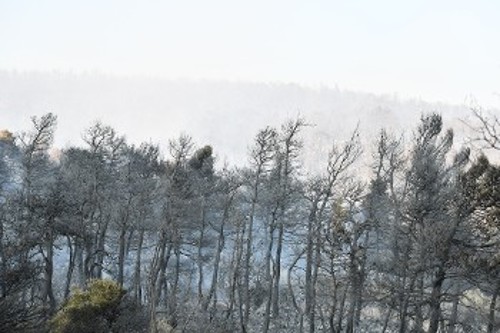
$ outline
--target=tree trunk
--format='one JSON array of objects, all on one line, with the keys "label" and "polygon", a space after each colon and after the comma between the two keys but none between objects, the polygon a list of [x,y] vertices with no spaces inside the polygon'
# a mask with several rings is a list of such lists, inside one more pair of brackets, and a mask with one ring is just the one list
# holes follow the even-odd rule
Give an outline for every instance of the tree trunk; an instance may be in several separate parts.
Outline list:
[{"label": "tree trunk", "polygon": [[[328,321],[330,330],[330,333],[336,333],[335,316],[337,310],[338,294],[338,284],[334,282],[334,289],[331,301],[332,303],[328,316]],[[333,268],[331,268],[331,272],[333,272]]]},{"label": "tree trunk", "polygon": [[424,274],[420,274],[420,275],[417,280],[417,289],[416,293],[417,297],[415,301],[415,319],[414,332],[419,333],[424,332],[424,327],[423,329],[424,321],[423,312],[422,310],[425,299],[424,296]]},{"label": "tree trunk", "polygon": [[314,259],[313,251],[314,247],[313,246],[314,228],[316,213],[316,201],[312,201],[312,208],[308,220],[307,240],[306,253],[306,259],[305,282],[305,313],[308,318],[310,327],[312,327],[309,332],[314,332],[313,315],[311,315],[311,311],[313,298],[312,293],[312,277],[313,257]]},{"label": "tree trunk", "polygon": [[150,273],[148,279],[147,293],[148,295],[148,310],[150,322],[150,333],[156,333],[156,308],[159,300],[159,296],[160,288],[158,288],[159,278],[159,274],[161,270],[162,265],[164,265],[167,243],[167,236],[166,231],[163,230],[160,234],[160,238],[159,238],[155,249],[155,253],[152,260],[151,264]]},{"label": "tree trunk", "polygon": [[298,262],[304,254],[304,250],[303,252],[299,254],[291,264],[289,268],[288,269],[287,280],[289,292],[291,296],[292,302],[293,305],[298,314],[300,319],[299,322],[299,333],[303,333],[304,319],[304,312],[298,304],[295,295],[291,278],[293,270]]},{"label": "tree trunk", "polygon": [[488,322],[487,329],[487,333],[493,333],[496,327],[496,318],[495,320],[496,307],[497,299],[500,292],[500,281],[498,281],[493,294],[492,297],[489,308]]},{"label": "tree trunk", "polygon": [[271,318],[272,293],[273,287],[273,280],[274,282],[272,271],[273,270],[272,265],[272,251],[274,243],[274,229],[275,231],[274,222],[274,217],[269,227],[268,240],[268,246],[266,251],[265,260],[266,265],[265,269],[267,298],[266,303],[264,318],[264,323],[263,332],[267,333],[269,330]]},{"label": "tree trunk", "polygon": [[93,268],[92,270],[93,274],[93,278],[101,279],[102,277],[103,265],[104,259],[106,255],[105,246],[107,234],[107,231],[109,223],[109,219],[110,218],[106,217],[105,221],[101,227],[98,236],[97,240],[96,259],[93,264]]},{"label": "tree trunk", "polygon": [[[180,236],[176,235],[174,250],[175,258],[175,271],[174,278],[172,286],[171,291],[168,295],[166,293],[166,298],[168,306],[169,321],[171,326],[175,328],[177,325],[177,320],[178,314],[177,312],[179,300],[178,300],[180,272],[181,255],[181,251]],[[161,275],[165,277],[166,264],[165,264]]]},{"label": "tree trunk", "polygon": [[76,255],[74,246],[72,246],[72,242],[70,236],[67,236],[67,241],[69,253],[69,258],[68,267],[66,275],[66,279],[64,293],[64,299],[66,300],[69,296],[72,278],[75,266],[75,259]]},{"label": "tree trunk", "polygon": [[401,269],[403,274],[400,285],[397,291],[399,294],[399,302],[400,300],[399,309],[399,317],[400,323],[398,333],[406,333],[408,324],[408,311],[410,300],[410,298],[414,291],[414,285],[418,276],[416,272],[411,278],[409,284],[407,283],[408,278],[408,274],[410,273],[408,268],[409,254],[410,251],[408,246],[405,252]]},{"label": "tree trunk", "polygon": [[[88,263],[89,254],[91,250],[87,244],[81,244],[79,240],[75,240],[75,259],[77,263],[77,267],[78,283],[80,288],[84,287],[88,278],[90,278],[89,274],[89,270],[87,269]],[[86,240],[82,241],[86,243]],[[86,252],[84,256],[85,250]]]},{"label": "tree trunk", "polygon": [[[232,267],[230,288],[229,301],[229,306],[227,314],[227,319],[229,319],[233,311],[236,301],[237,289],[240,289],[240,273],[242,257],[243,247],[244,228],[245,222],[241,220],[238,224],[237,229],[236,241],[234,245],[236,251],[233,255],[231,268]],[[240,298],[239,303],[241,304],[242,300]]]},{"label": "tree trunk", "polygon": [[134,299],[140,304],[142,304],[142,298],[141,275],[141,260],[144,237],[145,230],[142,227],[139,232],[139,236],[135,262],[133,286],[134,295]]},{"label": "tree trunk", "polygon": [[49,315],[55,312],[56,306],[56,302],[53,290],[53,264],[54,248],[53,246],[54,242],[53,231],[51,227],[48,227],[47,236],[45,243],[45,252],[43,255],[45,263],[43,273],[44,271],[44,285],[42,299],[47,303],[49,310]]},{"label": "tree trunk", "polygon": [[250,293],[250,283],[251,259],[253,251],[253,229],[255,214],[256,207],[258,198],[258,185],[260,177],[261,169],[259,165],[257,172],[256,180],[254,185],[248,225],[247,232],[246,244],[245,267],[244,280],[243,278],[244,288],[243,286],[244,294],[245,309],[244,316],[244,328],[245,330],[248,323],[250,313],[251,296]]},{"label": "tree trunk", "polygon": [[197,261],[199,277],[198,278],[198,299],[201,305],[203,298],[203,283],[204,279],[203,264],[203,247],[205,232],[206,223],[205,216],[205,205],[203,202],[202,206],[201,219],[201,226],[199,242],[198,247],[198,252]]},{"label": "tree trunk", "polygon": [[430,324],[428,332],[431,333],[436,333],[439,328],[439,323],[441,315],[441,308],[440,310],[441,302],[441,288],[445,278],[445,274],[444,270],[441,266],[434,281],[430,301]]},{"label": "tree trunk", "polygon": [[384,325],[382,331],[382,333],[385,333],[387,330],[390,319],[392,312],[392,308],[389,308],[387,312],[387,315],[385,316]]},{"label": "tree trunk", "polygon": [[316,302],[316,286],[318,278],[319,269],[321,265],[321,235],[316,225],[315,230],[316,238],[314,262],[312,273],[311,285],[310,288],[310,307],[309,318],[310,326],[309,332],[311,333],[315,332]]},{"label": "tree trunk", "polygon": [[281,260],[283,243],[284,233],[284,225],[281,221],[278,226],[278,236],[276,250],[275,267],[274,271],[275,275],[275,280],[273,288],[273,317],[278,319],[279,315],[279,309],[280,289],[281,267]]},{"label": "tree trunk", "polygon": [[449,328],[448,333],[455,333],[456,329],[457,322],[458,316],[458,311],[459,301],[460,299],[459,294],[457,294],[453,296],[453,302],[451,314],[449,324]]},{"label": "tree trunk", "polygon": [[342,332],[343,331],[343,327],[344,311],[345,303],[347,296],[348,290],[347,286],[346,286],[343,294],[341,300],[339,308],[339,316],[337,322],[337,330],[338,332]]},{"label": "tree trunk", "polygon": [[356,329],[355,314],[358,289],[359,289],[359,276],[357,266],[358,264],[357,259],[358,251],[357,246],[355,243],[357,241],[355,237],[353,241],[354,242],[351,246],[351,250],[349,256],[349,272],[350,282],[349,295],[350,301],[348,309],[347,320],[346,332],[353,333]]},{"label": "tree trunk", "polygon": [[7,266],[6,261],[4,249],[4,235],[3,216],[0,216],[0,297],[2,298],[6,296],[7,291],[7,287],[5,281],[5,277],[4,275],[7,270]]},{"label": "tree trunk", "polygon": [[120,286],[123,286],[124,280],[124,266],[125,260],[126,240],[126,236],[127,228],[125,224],[122,224],[121,227],[119,238],[119,243],[118,264],[118,272],[117,281]]},{"label": "tree trunk", "polygon": [[217,292],[218,278],[221,256],[221,254],[224,247],[224,229],[227,216],[226,217],[227,212],[225,212],[220,227],[219,225],[219,230],[217,244],[213,266],[212,278],[210,288],[204,306],[205,312],[208,308],[211,301],[214,303],[211,311],[215,310],[217,299]]}]

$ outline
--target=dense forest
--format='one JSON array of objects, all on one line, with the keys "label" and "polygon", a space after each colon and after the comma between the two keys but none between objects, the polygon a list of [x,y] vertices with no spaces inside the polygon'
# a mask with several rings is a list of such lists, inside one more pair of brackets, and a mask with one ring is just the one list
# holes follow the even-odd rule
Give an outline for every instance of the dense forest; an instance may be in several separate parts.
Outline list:
[{"label": "dense forest", "polygon": [[[0,332],[370,332],[495,332],[499,330],[500,258],[500,164],[487,153],[500,151],[500,124],[498,119],[475,110],[469,146],[457,147],[440,114],[424,114],[408,136],[382,129],[369,146],[361,143],[359,129],[354,129],[349,139],[333,143],[321,172],[308,173],[303,167],[302,157],[309,148],[302,143],[302,133],[309,125],[306,119],[298,118],[260,130],[249,144],[248,161],[242,168],[215,162],[217,147],[197,146],[187,134],[170,141],[165,152],[152,142],[134,146],[108,125],[97,122],[82,133],[84,144],[55,151],[52,146],[58,118],[52,114],[32,118],[32,127],[21,133],[0,131]],[[361,171],[368,162],[370,173]]]}]

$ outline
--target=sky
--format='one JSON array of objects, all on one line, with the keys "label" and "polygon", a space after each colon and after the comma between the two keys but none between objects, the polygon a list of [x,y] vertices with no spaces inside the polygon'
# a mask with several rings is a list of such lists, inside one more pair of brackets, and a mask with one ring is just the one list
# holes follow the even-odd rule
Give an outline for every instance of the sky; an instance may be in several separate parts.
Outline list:
[{"label": "sky", "polygon": [[451,1],[421,0],[417,1],[383,0],[376,1],[262,0],[243,1],[233,0],[179,0],[175,1],[89,0],[84,1],[52,0],[0,0],[0,69],[22,71],[98,72],[122,76],[145,76],[150,77],[265,82],[291,82],[309,86],[335,86],[346,89],[458,104],[473,100],[487,107],[500,106],[500,45],[498,41],[500,30],[500,1]]}]

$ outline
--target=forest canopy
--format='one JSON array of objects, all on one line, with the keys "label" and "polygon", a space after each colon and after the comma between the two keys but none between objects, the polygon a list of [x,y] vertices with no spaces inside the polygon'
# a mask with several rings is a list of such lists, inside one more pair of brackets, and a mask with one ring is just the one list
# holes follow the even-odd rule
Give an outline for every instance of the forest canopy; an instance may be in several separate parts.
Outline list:
[{"label": "forest canopy", "polygon": [[[153,143],[131,144],[111,126],[97,122],[83,132],[84,146],[69,146],[53,154],[57,117],[51,113],[35,118],[25,133],[0,132],[0,332],[431,332],[494,332],[500,329],[497,304],[500,291],[500,166],[493,156],[500,148],[498,119],[476,110],[470,140],[460,147],[438,113],[424,114],[409,137],[382,129],[369,146],[362,144],[357,127],[347,140],[333,142],[318,174],[303,169],[304,144],[300,136],[310,123],[301,118],[286,121],[279,127],[264,127],[249,144],[248,161],[243,167],[218,166],[216,159],[217,146],[198,145],[186,134],[170,141],[164,153]],[[369,174],[359,171],[368,163]]]}]

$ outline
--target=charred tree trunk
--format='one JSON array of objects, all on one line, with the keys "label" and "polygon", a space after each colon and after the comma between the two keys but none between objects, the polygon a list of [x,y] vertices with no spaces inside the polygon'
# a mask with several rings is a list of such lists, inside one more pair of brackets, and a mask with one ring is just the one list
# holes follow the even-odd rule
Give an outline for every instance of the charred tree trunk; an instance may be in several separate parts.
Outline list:
[{"label": "charred tree trunk", "polygon": [[492,333],[495,331],[496,327],[496,318],[495,318],[497,303],[498,296],[500,293],[500,281],[497,282],[497,283],[490,302],[489,309],[488,321],[487,330],[488,333]]},{"label": "charred tree trunk", "polygon": [[56,308],[56,302],[53,289],[53,267],[54,245],[54,240],[53,229],[50,227],[48,227],[45,244],[45,251],[42,251],[44,259],[44,267],[43,271],[44,275],[44,284],[42,298],[48,307],[49,315],[53,314]]},{"label": "charred tree trunk", "polygon": [[441,291],[442,285],[445,279],[445,273],[443,269],[444,268],[440,268],[434,281],[433,284],[430,301],[430,324],[428,332],[431,333],[435,333],[438,331],[441,314]]},{"label": "charred tree trunk", "polygon": [[134,299],[140,304],[142,303],[142,297],[141,274],[141,268],[142,262],[141,264],[142,250],[145,230],[142,227],[139,231],[139,236],[136,255],[134,271],[133,286]]},{"label": "charred tree trunk", "polygon": [[69,253],[69,258],[68,267],[66,275],[66,278],[64,292],[64,299],[66,300],[69,296],[71,285],[73,275],[75,266],[76,250],[76,246],[72,246],[72,241],[70,236],[67,236],[67,241]]},{"label": "charred tree trunk", "polygon": [[124,266],[125,262],[126,244],[126,235],[127,229],[125,224],[122,224],[121,227],[119,238],[119,243],[118,264],[118,272],[117,281],[120,286],[123,286],[124,280]]}]

